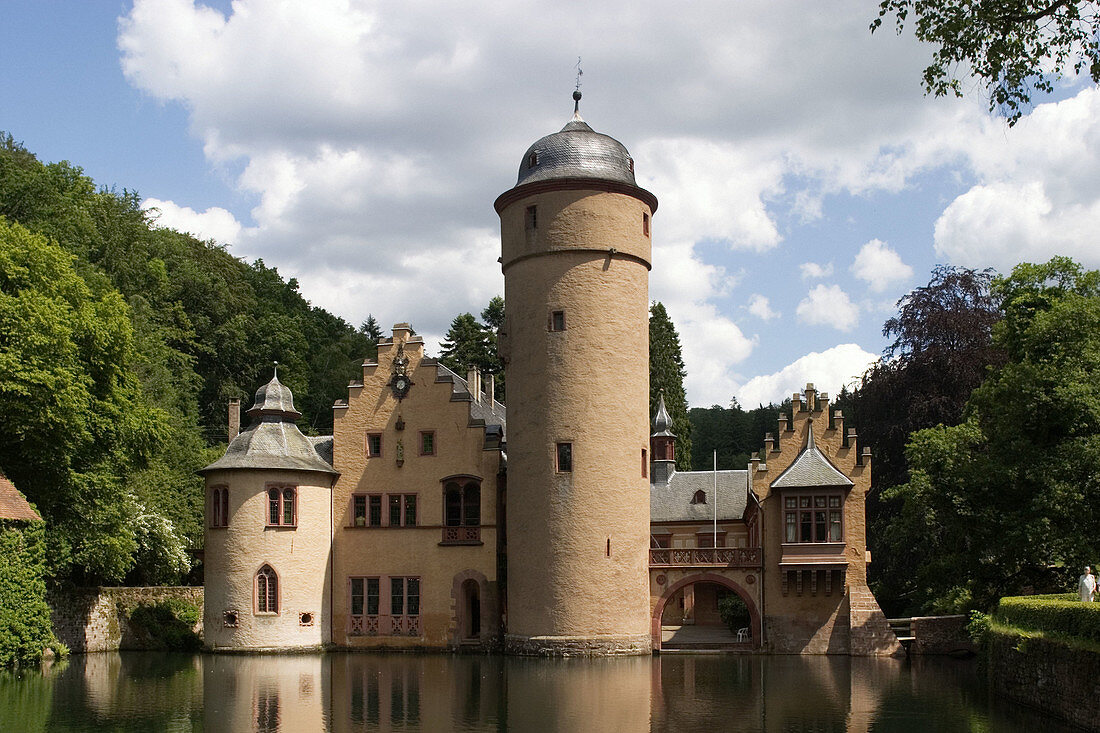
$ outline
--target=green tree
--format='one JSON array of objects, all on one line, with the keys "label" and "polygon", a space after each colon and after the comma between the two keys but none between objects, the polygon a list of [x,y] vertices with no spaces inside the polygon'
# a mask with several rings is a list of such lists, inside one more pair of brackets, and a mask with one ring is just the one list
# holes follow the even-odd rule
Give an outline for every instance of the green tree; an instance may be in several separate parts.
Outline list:
[{"label": "green tree", "polygon": [[494,375],[495,383],[495,398],[503,404],[506,399],[505,371],[503,362],[497,354],[498,342],[498,335],[505,327],[505,302],[501,296],[494,296],[481,312],[481,318],[490,340],[490,351],[491,357],[488,372]]},{"label": "green tree", "polygon": [[666,407],[673,422],[672,430],[676,437],[676,466],[678,470],[687,471],[692,469],[692,427],[688,414],[688,408],[683,381],[686,375],[678,333],[662,303],[654,302],[650,309],[649,327],[650,359],[649,367],[650,377],[650,416],[656,413],[659,395],[663,390]]},{"label": "green tree", "polygon": [[1094,1],[1042,0],[880,0],[878,17],[870,25],[871,32],[877,31],[887,16],[894,16],[896,33],[901,33],[907,23],[914,23],[916,39],[935,45],[932,62],[922,73],[925,92],[937,96],[962,95],[959,68],[967,70],[987,88],[990,110],[1000,110],[1013,126],[1031,105],[1034,92],[1052,93],[1054,81],[1071,72],[1076,76],[1086,72],[1094,83],[1100,83],[1100,4]]},{"label": "green tree", "polygon": [[471,313],[464,313],[454,318],[441,346],[441,362],[446,366],[460,375],[464,376],[468,370],[476,368],[484,371],[493,359],[491,338],[485,328]]},{"label": "green tree", "polygon": [[1092,519],[1100,510],[1100,479],[1094,469],[1100,459],[1100,392],[1096,388],[1100,365],[1100,271],[1087,271],[1064,257],[1041,265],[1023,264],[993,282],[993,296],[1000,299],[1004,316],[994,329],[994,344],[1005,351],[1006,362],[974,391],[965,409],[966,421],[959,426],[931,428],[914,433],[907,448],[911,480],[886,492],[902,504],[901,513],[887,528],[892,546],[914,556],[914,598],[927,609],[986,607],[998,597],[1025,591],[1063,589],[1075,576],[1077,566],[1095,562],[1100,550]]}]

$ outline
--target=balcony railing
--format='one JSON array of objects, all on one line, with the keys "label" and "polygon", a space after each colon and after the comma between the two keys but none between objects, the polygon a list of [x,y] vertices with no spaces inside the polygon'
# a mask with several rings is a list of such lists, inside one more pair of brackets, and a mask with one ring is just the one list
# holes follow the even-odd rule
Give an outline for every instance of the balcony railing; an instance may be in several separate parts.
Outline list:
[{"label": "balcony railing", "polygon": [[811,566],[815,565],[826,566],[838,566],[847,565],[845,554],[847,547],[845,542],[826,542],[822,543],[782,543],[781,548],[780,566]]},{"label": "balcony railing", "polygon": [[460,526],[458,527],[444,527],[442,531],[442,537],[441,544],[448,545],[481,544],[481,526]]},{"label": "balcony railing", "polygon": [[664,548],[660,549],[650,549],[650,566],[699,566],[722,567],[755,568],[760,566],[760,548]]}]

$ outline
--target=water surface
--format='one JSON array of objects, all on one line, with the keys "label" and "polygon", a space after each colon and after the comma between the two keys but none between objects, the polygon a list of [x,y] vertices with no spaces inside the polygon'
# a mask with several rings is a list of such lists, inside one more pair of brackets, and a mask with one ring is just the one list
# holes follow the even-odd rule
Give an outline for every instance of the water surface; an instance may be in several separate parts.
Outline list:
[{"label": "water surface", "polygon": [[620,659],[523,659],[488,656],[341,653],[285,656],[198,655],[126,652],[79,655],[47,672],[0,673],[0,731],[259,731],[266,732],[338,731],[726,731],[794,732],[871,731],[879,732],[958,731],[1069,731],[1032,710],[989,697],[978,680],[974,662],[940,658],[907,660],[824,657],[673,655]]}]

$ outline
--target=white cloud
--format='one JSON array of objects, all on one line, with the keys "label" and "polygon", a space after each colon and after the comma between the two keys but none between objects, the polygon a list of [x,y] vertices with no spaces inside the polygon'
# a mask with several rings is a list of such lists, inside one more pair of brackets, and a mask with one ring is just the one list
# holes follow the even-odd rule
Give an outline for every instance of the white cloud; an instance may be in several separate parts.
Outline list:
[{"label": "white cloud", "polygon": [[799,265],[802,279],[818,279],[830,277],[834,271],[834,267],[832,261],[824,265],[812,262],[806,262]]},{"label": "white cloud", "polygon": [[844,386],[856,380],[878,358],[853,342],[835,346],[822,352],[812,352],[801,357],[777,372],[752,378],[736,391],[736,398],[743,408],[750,409],[760,404],[778,403],[805,387],[806,383],[813,383],[818,390],[834,395]]},{"label": "white cloud", "polygon": [[892,284],[912,277],[913,271],[911,267],[903,262],[899,254],[882,240],[872,239],[863,245],[857,254],[851,268],[856,277],[867,282],[873,292],[883,292]]},{"label": "white cloud", "polygon": [[173,229],[190,234],[202,240],[213,240],[221,244],[232,244],[238,241],[244,229],[230,211],[220,207],[211,207],[201,213],[189,207],[178,205],[172,201],[153,198],[146,198],[140,206],[152,215],[156,226]]},{"label": "white cloud", "polygon": [[989,124],[968,137],[968,156],[979,181],[952,201],[935,223],[935,252],[945,260],[973,267],[993,266],[1005,273],[1021,261],[1045,261],[1057,254],[1072,256],[1091,268],[1100,265],[1100,239],[1097,234],[1100,217],[1100,191],[1095,182],[1100,179],[1100,89],[1088,86],[1069,99],[1041,105],[1009,131]]},{"label": "white cloud", "polygon": [[774,310],[770,307],[769,298],[760,294],[752,294],[748,308],[750,313],[765,321],[771,320],[779,317],[780,313]]},{"label": "white cloud", "polygon": [[815,286],[797,306],[796,313],[800,322],[809,325],[823,325],[832,327],[842,331],[849,331],[858,324],[858,308],[839,286],[819,284]]}]

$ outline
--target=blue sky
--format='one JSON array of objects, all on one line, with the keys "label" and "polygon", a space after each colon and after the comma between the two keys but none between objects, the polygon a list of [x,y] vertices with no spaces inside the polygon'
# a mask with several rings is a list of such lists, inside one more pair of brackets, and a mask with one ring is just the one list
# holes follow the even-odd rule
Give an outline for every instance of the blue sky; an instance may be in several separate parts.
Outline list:
[{"label": "blue sky", "polygon": [[1096,225],[1100,218],[1100,94],[1072,80],[1012,129],[986,112],[980,88],[967,83],[963,100],[924,98],[918,80],[931,52],[905,35],[867,33],[876,3],[700,2],[682,6],[654,2],[476,3],[242,0],[201,4],[186,0],[122,2],[4,2],[0,38],[0,125],[45,161],[71,160],[102,185],[137,190],[160,214],[159,222],[225,243],[236,256],[263,259],[300,282],[305,297],[357,324],[370,312],[383,323],[408,320],[434,344],[457,313],[478,310],[503,288],[494,197],[512,185],[525,147],[570,119],[576,57],[583,57],[582,114],[593,127],[622,141],[634,154],[639,181],[658,196],[650,297],[664,301],[682,335],[692,405],[778,400],[809,381],[830,392],[857,376],[885,345],[880,330],[899,296],[926,282],[935,263],[998,268],[1063,253],[1100,267]]}]

